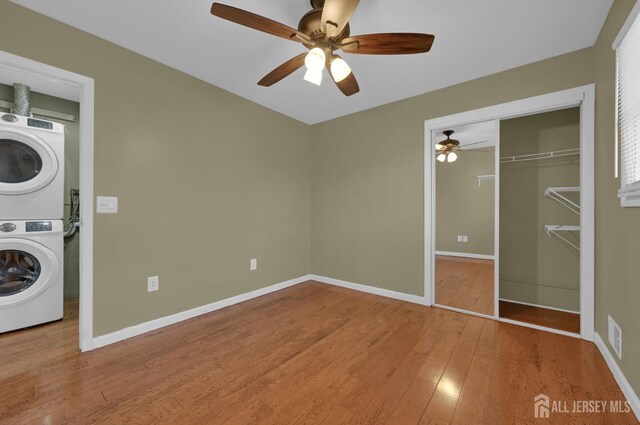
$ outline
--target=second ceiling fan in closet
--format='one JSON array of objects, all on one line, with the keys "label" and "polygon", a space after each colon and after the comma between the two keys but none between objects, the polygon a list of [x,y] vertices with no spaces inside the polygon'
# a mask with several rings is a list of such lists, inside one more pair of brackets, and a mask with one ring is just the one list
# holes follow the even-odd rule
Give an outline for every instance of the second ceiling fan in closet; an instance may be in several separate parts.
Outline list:
[{"label": "second ceiling fan in closet", "polygon": [[[460,141],[450,138],[454,134],[454,130],[446,130],[442,132],[446,137],[446,139],[440,142],[435,145],[436,159],[440,162],[447,162],[451,163],[456,161],[458,157],[457,152],[483,152],[485,151],[464,149],[460,148]],[[464,146],[470,146],[483,143],[482,141],[468,144]]]},{"label": "second ceiling fan in closet", "polygon": [[312,10],[306,13],[300,20],[296,29],[248,11],[218,3],[212,3],[211,14],[241,25],[302,44],[309,52],[302,53],[284,63],[265,76],[258,84],[267,87],[275,84],[305,65],[307,69],[304,79],[316,85],[321,85],[323,69],[327,68],[332,79],[345,96],[350,96],[359,92],[359,85],[351,69],[345,60],[335,53],[336,49],[351,54],[390,55],[425,53],[430,51],[435,37],[429,34],[413,33],[383,33],[351,36],[349,21],[359,4],[359,0],[311,0]]}]

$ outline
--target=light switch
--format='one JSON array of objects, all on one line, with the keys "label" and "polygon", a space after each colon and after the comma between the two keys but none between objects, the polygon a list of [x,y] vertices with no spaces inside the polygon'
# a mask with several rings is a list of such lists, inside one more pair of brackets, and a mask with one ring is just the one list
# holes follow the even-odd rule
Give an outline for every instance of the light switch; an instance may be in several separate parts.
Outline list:
[{"label": "light switch", "polygon": [[118,214],[118,197],[98,196],[97,199],[97,205],[96,209],[98,214]]},{"label": "light switch", "polygon": [[464,241],[463,240],[463,236],[459,235],[457,237],[457,241],[460,242]]},{"label": "light switch", "polygon": [[462,241],[466,243],[468,242],[468,237],[469,236],[465,235],[464,234],[463,239]]}]

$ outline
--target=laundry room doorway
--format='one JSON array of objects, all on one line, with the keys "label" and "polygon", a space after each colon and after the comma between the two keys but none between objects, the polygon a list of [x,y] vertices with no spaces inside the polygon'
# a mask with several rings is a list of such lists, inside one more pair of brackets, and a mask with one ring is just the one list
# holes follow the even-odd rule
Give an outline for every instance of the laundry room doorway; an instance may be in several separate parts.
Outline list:
[{"label": "laundry room doorway", "polygon": [[[28,120],[28,126],[35,132],[38,125],[45,130],[64,129],[64,151],[61,155],[56,152],[62,177],[56,190],[63,193],[63,208],[44,217],[31,216],[18,210],[7,213],[8,217],[0,217],[10,230],[15,221],[15,236],[19,239],[21,229],[26,239],[37,235],[39,231],[54,231],[45,235],[49,237],[60,230],[64,236],[64,256],[60,245],[60,287],[55,290],[64,295],[65,327],[70,323],[78,322],[78,346],[81,351],[93,350],[93,158],[94,110],[94,79],[5,52],[0,51],[0,115],[8,116],[7,123],[14,114],[9,113],[14,107],[14,83],[30,87],[32,105],[31,114],[34,118]],[[23,279],[34,279],[34,288],[38,286],[37,276],[45,271],[36,259],[31,261],[19,260],[15,254],[8,253],[6,258],[20,262]],[[39,160],[40,156],[34,149],[32,162],[38,173],[48,165]],[[14,202],[18,209],[22,204],[29,205],[34,200],[25,195],[24,202]],[[17,116],[15,122],[27,121],[27,117]],[[33,289],[33,299],[37,301],[37,290]],[[6,146],[7,150],[19,148]],[[21,129],[16,129],[17,134],[21,134]],[[39,308],[34,303],[34,312]],[[56,252],[55,243],[51,250]],[[23,132],[27,138],[30,132]],[[38,140],[37,133],[32,139]],[[21,153],[17,158],[26,156]],[[21,173],[26,167],[20,167]],[[15,329],[20,329],[18,322]],[[43,294],[53,290],[47,289]],[[32,301],[22,301],[26,304]]]}]

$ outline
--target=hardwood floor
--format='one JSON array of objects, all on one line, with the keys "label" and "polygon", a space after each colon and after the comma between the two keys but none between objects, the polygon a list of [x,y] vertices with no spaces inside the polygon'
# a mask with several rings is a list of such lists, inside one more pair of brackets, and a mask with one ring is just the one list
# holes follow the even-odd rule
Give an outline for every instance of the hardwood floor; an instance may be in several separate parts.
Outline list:
[{"label": "hardwood floor", "polygon": [[494,261],[436,255],[436,286],[435,299],[438,304],[488,315],[494,315]]},{"label": "hardwood floor", "polygon": [[[77,353],[77,322],[75,318],[36,328],[0,336],[0,424],[308,424],[509,424],[533,424],[533,397],[541,393],[571,405],[574,400],[625,400],[595,345],[580,340],[439,309],[425,307],[317,283],[309,282],[87,353]],[[539,423],[560,424],[638,424],[632,413],[607,414],[552,413],[552,417]]]},{"label": "hardwood floor", "polygon": [[565,331],[580,334],[580,315],[578,314],[554,310],[536,306],[530,306],[500,300],[499,317]]}]

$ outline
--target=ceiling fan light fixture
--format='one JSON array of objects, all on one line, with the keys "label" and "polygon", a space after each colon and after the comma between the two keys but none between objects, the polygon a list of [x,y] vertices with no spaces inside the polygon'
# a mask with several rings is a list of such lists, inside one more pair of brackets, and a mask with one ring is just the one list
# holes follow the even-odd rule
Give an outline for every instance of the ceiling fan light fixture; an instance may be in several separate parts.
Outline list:
[{"label": "ceiling fan light fixture", "polygon": [[331,62],[331,73],[333,77],[336,82],[341,82],[350,75],[352,71],[348,64],[343,59],[339,58],[334,58]]},{"label": "ceiling fan light fixture", "polygon": [[440,153],[442,154],[437,155],[436,159],[440,162],[445,162],[445,161],[447,157],[444,153]]},{"label": "ceiling fan light fixture", "polygon": [[455,152],[451,152],[448,154],[447,161],[450,163],[455,162],[457,159],[457,154]]},{"label": "ceiling fan light fixture", "polygon": [[311,49],[305,58],[305,65],[309,71],[323,71],[325,64],[326,56],[324,52],[321,48],[315,48]]},{"label": "ceiling fan light fixture", "polygon": [[308,69],[305,74],[304,76],[304,80],[318,86],[321,86],[322,78],[322,69],[318,70],[316,70]]},{"label": "ceiling fan light fixture", "polygon": [[435,146],[435,148],[437,151],[444,150],[445,148],[445,146],[439,143],[438,142]]}]

